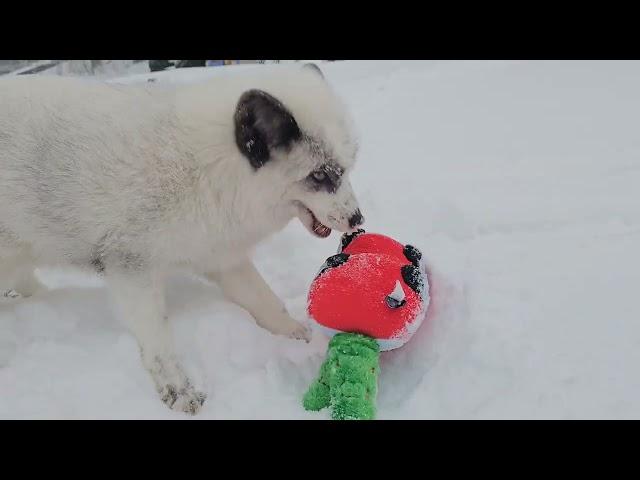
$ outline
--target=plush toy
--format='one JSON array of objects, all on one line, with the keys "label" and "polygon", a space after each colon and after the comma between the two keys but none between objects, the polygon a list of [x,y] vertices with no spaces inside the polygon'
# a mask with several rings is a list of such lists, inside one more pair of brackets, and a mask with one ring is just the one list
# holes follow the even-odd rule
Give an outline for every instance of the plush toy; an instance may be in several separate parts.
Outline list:
[{"label": "plush toy", "polygon": [[321,367],[320,374],[305,394],[303,402],[304,409],[316,411],[330,406],[332,419],[375,419],[380,351],[392,350],[405,344],[416,331],[424,319],[429,302],[429,288],[425,264],[418,249],[409,245],[404,245],[389,237],[359,230],[355,233],[343,235],[339,252],[325,261],[310,288],[308,296],[308,314],[318,328],[331,337],[326,360]]}]

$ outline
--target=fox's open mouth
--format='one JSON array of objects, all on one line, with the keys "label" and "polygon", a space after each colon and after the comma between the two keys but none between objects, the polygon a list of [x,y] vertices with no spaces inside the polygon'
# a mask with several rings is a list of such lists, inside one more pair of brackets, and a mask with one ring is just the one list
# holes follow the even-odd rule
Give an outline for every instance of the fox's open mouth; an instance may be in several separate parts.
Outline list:
[{"label": "fox's open mouth", "polygon": [[311,233],[320,238],[326,238],[331,234],[332,230],[317,219],[316,215],[308,208],[303,205],[298,206],[300,210],[299,217],[303,224]]}]

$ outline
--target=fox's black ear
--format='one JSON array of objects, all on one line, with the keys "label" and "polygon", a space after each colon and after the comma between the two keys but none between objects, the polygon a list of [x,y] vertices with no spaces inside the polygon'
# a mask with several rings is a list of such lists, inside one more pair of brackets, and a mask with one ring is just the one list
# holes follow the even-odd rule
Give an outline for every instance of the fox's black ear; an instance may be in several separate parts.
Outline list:
[{"label": "fox's black ear", "polygon": [[325,78],[323,73],[319,67],[315,64],[311,63],[306,63],[308,64],[304,64],[303,68],[311,70],[318,74],[320,77],[324,79]]},{"label": "fox's black ear", "polygon": [[234,119],[236,144],[243,155],[247,158],[254,169],[258,169],[269,160],[274,149],[288,149],[302,137],[301,132],[293,116],[281,102],[271,95],[261,90],[252,89],[242,94],[237,105]]}]

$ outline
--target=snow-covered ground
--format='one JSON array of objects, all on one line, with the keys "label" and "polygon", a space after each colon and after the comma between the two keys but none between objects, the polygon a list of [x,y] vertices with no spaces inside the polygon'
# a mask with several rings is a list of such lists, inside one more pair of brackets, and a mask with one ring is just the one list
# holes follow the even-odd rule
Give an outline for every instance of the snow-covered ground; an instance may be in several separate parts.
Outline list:
[{"label": "snow-covered ground", "polygon": [[[433,301],[427,321],[405,347],[382,355],[378,418],[640,418],[640,252],[640,62],[355,62],[323,64],[326,75],[351,107],[361,134],[361,157],[352,177],[370,230],[385,233],[421,247],[434,271]],[[0,302],[0,418],[186,418],[166,408],[158,399],[150,379],[141,364],[135,341],[114,318],[99,280],[71,272],[42,271],[43,279],[57,288],[27,300]],[[273,336],[255,326],[247,312],[224,300],[216,288],[188,278],[175,277],[167,295],[180,353],[196,383],[210,395],[199,418],[328,418],[328,413],[307,413],[300,407],[301,399],[325,355],[327,340],[317,333],[310,345]],[[305,319],[306,288],[324,259],[335,252],[338,238],[314,239],[295,220],[281,233],[258,248],[256,263],[297,319]],[[189,69],[158,75],[158,83],[206,77],[224,69]],[[147,81],[139,76],[123,81]]]}]

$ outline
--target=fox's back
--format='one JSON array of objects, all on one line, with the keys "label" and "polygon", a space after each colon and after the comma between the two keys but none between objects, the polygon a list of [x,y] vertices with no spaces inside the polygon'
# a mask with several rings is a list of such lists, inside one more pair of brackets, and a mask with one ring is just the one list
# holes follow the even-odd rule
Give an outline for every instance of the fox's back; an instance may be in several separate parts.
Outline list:
[{"label": "fox's back", "polygon": [[156,166],[177,154],[163,144],[176,145],[172,140],[175,116],[169,92],[136,86],[122,86],[71,78],[30,76],[0,79],[0,230],[8,231],[20,238],[63,240],[91,244],[104,229],[123,227],[121,219],[133,216],[153,194],[142,190],[153,188]]}]

